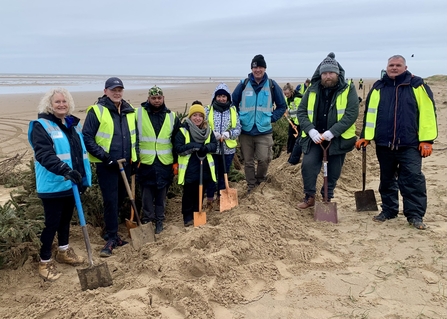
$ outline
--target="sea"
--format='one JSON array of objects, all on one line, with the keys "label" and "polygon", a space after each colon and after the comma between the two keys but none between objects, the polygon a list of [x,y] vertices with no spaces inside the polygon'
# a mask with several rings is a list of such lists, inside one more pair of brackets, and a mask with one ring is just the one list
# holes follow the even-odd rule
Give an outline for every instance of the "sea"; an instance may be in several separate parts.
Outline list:
[{"label": "sea", "polygon": [[[53,88],[58,87],[63,87],[72,92],[78,92],[99,91],[103,90],[105,81],[111,76],[102,75],[42,74],[0,74],[0,94],[15,94],[38,93],[44,93]],[[186,84],[215,83],[225,82],[226,83],[235,83],[246,77],[218,77],[196,76],[142,76],[126,75],[118,77],[122,80],[126,90],[147,89],[155,85],[165,88],[168,87],[173,87]],[[273,78],[279,83],[285,83],[289,82],[296,85],[304,82],[306,78],[300,77],[285,77],[277,78]]]}]

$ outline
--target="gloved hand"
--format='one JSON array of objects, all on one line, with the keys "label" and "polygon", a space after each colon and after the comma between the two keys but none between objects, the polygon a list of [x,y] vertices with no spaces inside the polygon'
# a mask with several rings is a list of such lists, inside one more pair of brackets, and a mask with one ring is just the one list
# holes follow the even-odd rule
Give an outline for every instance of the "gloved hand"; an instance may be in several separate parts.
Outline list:
[{"label": "gloved hand", "polygon": [[425,158],[426,157],[430,156],[432,153],[432,144],[430,143],[424,142],[420,142],[418,148],[421,154],[421,156]]},{"label": "gloved hand", "polygon": [[222,134],[222,138],[225,140],[230,139],[230,133],[227,131]]},{"label": "gloved hand", "polygon": [[174,175],[178,175],[178,169],[179,165],[178,163],[174,163],[173,165],[172,163],[173,173]]},{"label": "gloved hand", "polygon": [[356,149],[359,150],[360,150],[361,147],[366,147],[370,142],[370,141],[363,138],[362,138],[358,140],[355,144]]},{"label": "gloved hand", "polygon": [[208,152],[208,150],[206,146],[204,145],[202,145],[200,149],[197,151],[197,155],[200,157],[202,157],[206,156],[206,155]]},{"label": "gloved hand", "polygon": [[64,176],[65,180],[69,180],[73,182],[74,184],[78,184],[82,183],[82,177],[80,173],[78,171],[74,170],[69,170]]},{"label": "gloved hand", "polygon": [[200,149],[202,145],[203,144],[195,142],[191,142],[185,145],[187,148],[188,149]]},{"label": "gloved hand", "polygon": [[320,133],[315,129],[311,129],[309,132],[309,135],[315,144],[320,144],[323,140],[323,139]]},{"label": "gloved hand", "polygon": [[221,134],[219,132],[213,131],[214,135],[216,139],[216,140],[220,140],[221,136]]},{"label": "gloved hand", "polygon": [[131,175],[135,175],[137,173],[139,166],[140,163],[138,162],[132,162],[131,167]]},{"label": "gloved hand", "polygon": [[332,141],[330,140],[335,137],[334,136],[330,131],[331,130],[329,130],[325,131],[322,135],[323,139],[326,141]]}]

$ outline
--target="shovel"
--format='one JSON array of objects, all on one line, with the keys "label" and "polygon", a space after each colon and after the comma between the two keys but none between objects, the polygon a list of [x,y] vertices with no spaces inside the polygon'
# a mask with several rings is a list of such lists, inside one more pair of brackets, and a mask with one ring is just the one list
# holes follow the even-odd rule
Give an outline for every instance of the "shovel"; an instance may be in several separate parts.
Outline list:
[{"label": "shovel", "polygon": [[122,177],[129,197],[131,202],[132,207],[134,211],[134,215],[137,221],[137,227],[129,229],[131,236],[132,242],[132,246],[137,250],[141,248],[145,244],[149,242],[155,242],[155,235],[154,230],[151,223],[145,224],[147,225],[142,225],[139,216],[131,189],[130,189],[126,174],[122,163],[126,161],[125,159],[121,159],[117,161],[119,166],[120,172]]},{"label": "shovel", "polygon": [[[131,238],[131,234],[130,230],[137,227],[138,226],[136,222],[133,221],[135,212],[133,206],[131,206],[131,212],[130,219],[125,219],[125,223],[128,230],[129,235]],[[131,178],[131,187],[132,197],[135,198],[135,175],[132,175]]]},{"label": "shovel", "polygon": [[296,133],[292,135],[296,138],[298,137],[298,131],[295,124],[287,117],[286,113],[284,113],[284,117],[288,120],[289,123],[295,131]]},{"label": "shovel", "polygon": [[200,161],[200,165],[199,186],[199,210],[198,212],[194,212],[193,221],[194,219],[194,227],[200,226],[206,224],[206,211],[202,211],[203,193],[203,160],[204,160],[206,156],[202,157],[199,157],[196,152],[196,154]]},{"label": "shovel", "polygon": [[326,221],[336,223],[338,223],[336,203],[330,202],[328,200],[328,182],[327,178],[328,174],[327,162],[327,151],[331,143],[329,143],[325,148],[321,143],[320,145],[323,150],[323,164],[324,186],[323,184],[324,190],[324,198],[323,202],[316,202],[315,205],[314,215],[314,219],[318,221]]},{"label": "shovel", "polygon": [[232,189],[229,187],[227,171],[226,172],[226,167],[224,149],[224,142],[225,141],[221,140],[221,147],[222,159],[224,175],[225,185],[226,189],[220,191],[220,212],[222,212],[226,210],[228,210],[236,206],[238,206],[238,200],[237,189]]},{"label": "shovel", "polygon": [[356,191],[355,194],[356,210],[360,212],[361,211],[378,211],[376,199],[374,193],[372,189],[365,190],[366,180],[366,147],[362,146],[362,174],[363,182],[362,191]]},{"label": "shovel", "polygon": [[89,289],[95,289],[99,287],[107,287],[112,285],[113,282],[106,262],[99,265],[93,265],[92,252],[89,238],[86,226],[83,210],[77,185],[73,183],[72,185],[75,201],[76,206],[85,243],[88,256],[89,267],[85,269],[77,269],[78,276],[80,281],[82,291]]}]

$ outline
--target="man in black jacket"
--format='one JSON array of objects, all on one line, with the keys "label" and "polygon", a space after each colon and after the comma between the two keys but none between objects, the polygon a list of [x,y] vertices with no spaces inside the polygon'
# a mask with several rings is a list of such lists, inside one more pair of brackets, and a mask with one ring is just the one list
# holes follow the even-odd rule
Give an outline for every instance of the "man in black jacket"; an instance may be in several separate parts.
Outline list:
[{"label": "man in black jacket", "polygon": [[91,162],[95,162],[98,181],[103,197],[105,229],[106,233],[104,238],[108,241],[100,253],[100,257],[108,257],[112,255],[112,251],[115,247],[124,245],[128,243],[118,236],[118,215],[119,209],[127,194],[118,166],[117,160],[122,159],[126,160],[124,167],[127,176],[130,176],[131,164],[137,162],[136,146],[137,142],[137,135],[134,108],[122,98],[124,86],[119,78],[113,77],[106,80],[104,94],[95,105],[90,105],[83,130],[84,140]]}]

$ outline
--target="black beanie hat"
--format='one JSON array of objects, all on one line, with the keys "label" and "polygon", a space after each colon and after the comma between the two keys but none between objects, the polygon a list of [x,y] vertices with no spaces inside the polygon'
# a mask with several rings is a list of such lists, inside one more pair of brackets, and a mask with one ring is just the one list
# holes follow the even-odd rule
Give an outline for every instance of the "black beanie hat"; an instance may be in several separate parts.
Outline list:
[{"label": "black beanie hat", "polygon": [[264,57],[262,56],[264,55],[258,54],[260,55],[256,55],[252,60],[251,64],[251,68],[260,67],[268,68],[267,67]]}]

